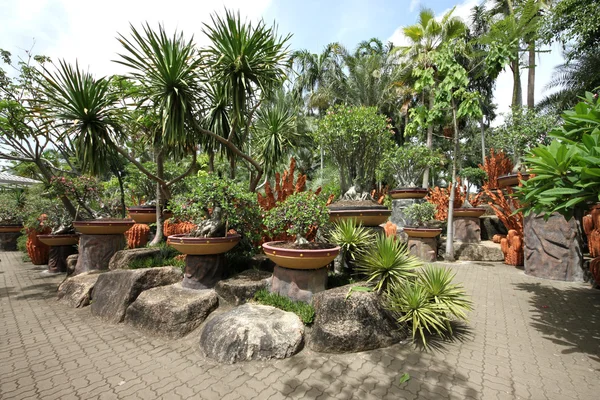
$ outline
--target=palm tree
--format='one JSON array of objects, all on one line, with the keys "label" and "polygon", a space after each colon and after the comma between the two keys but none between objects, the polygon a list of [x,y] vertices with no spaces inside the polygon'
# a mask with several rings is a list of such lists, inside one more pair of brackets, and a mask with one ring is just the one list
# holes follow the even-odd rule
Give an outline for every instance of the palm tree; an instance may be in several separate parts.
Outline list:
[{"label": "palm tree", "polygon": [[[420,11],[417,23],[403,28],[403,33],[410,40],[410,45],[403,49],[406,57],[422,69],[430,68],[434,68],[432,57],[433,53],[445,43],[466,33],[466,25],[457,17],[452,16],[454,8],[442,17],[441,21],[437,21],[434,12],[430,9],[423,9]],[[427,98],[427,106],[430,111],[433,108],[434,100],[434,92],[424,90],[423,96]],[[433,149],[433,126],[431,123],[427,129],[427,135],[426,144],[428,148]],[[423,187],[427,188],[429,185],[429,168],[424,172],[423,181]]]}]

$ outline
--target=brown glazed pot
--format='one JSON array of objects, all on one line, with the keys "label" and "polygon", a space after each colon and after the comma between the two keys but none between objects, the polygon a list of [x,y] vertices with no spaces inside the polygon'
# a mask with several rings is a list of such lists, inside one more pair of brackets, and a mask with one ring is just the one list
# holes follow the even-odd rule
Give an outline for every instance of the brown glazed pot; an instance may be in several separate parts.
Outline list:
[{"label": "brown glazed pot", "polygon": [[136,223],[130,219],[108,219],[100,219],[85,221],[74,221],[73,226],[79,233],[93,235],[114,235],[123,234],[132,227]]},{"label": "brown glazed pot", "polygon": [[442,228],[418,228],[404,227],[403,230],[409,237],[432,238],[437,236],[442,233]]},{"label": "brown glazed pot", "polygon": [[55,235],[51,234],[49,235],[38,235],[38,239],[44,244],[51,246],[62,246],[73,245],[78,244],[79,240],[79,234],[57,234]]},{"label": "brown glazed pot", "polygon": [[330,221],[334,222],[347,219],[355,219],[357,224],[360,223],[364,226],[378,226],[386,222],[391,215],[391,211],[384,206],[362,207],[341,207],[329,206]]},{"label": "brown glazed pot", "polygon": [[15,233],[19,232],[23,229],[23,225],[21,224],[9,224],[5,225],[0,225],[0,233]]},{"label": "brown glazed pot", "polygon": [[487,211],[483,208],[477,208],[473,207],[471,208],[455,208],[453,211],[453,215],[456,217],[470,217],[477,218],[481,216]]},{"label": "brown glazed pot", "polygon": [[[127,208],[130,216],[135,222],[145,224],[152,223],[156,222],[156,206],[147,207],[149,206],[133,206]],[[163,218],[167,219],[172,217],[172,213],[163,210]]]},{"label": "brown glazed pot", "polygon": [[[504,175],[497,178],[497,186],[500,188],[518,186],[519,184],[519,175],[517,174],[507,174],[509,175]],[[521,180],[525,181],[529,179],[530,174],[526,173],[522,173],[524,174],[521,174]]]},{"label": "brown glazed pot", "polygon": [[397,188],[399,189],[394,189],[389,192],[389,195],[394,199],[420,199],[425,197],[428,193],[428,189],[422,188]]},{"label": "brown glazed pot", "polygon": [[267,242],[262,245],[265,255],[276,264],[282,267],[292,269],[301,269],[306,270],[322,268],[334,260],[340,251],[340,247],[334,245],[329,249],[319,249],[315,250],[305,249],[292,249],[277,247],[276,243],[285,243],[278,241],[273,242]]},{"label": "brown glazed pot", "polygon": [[242,238],[239,234],[230,235],[223,237],[210,237],[206,238],[198,237],[191,237],[184,234],[179,234],[177,235],[172,235],[167,238],[167,244],[184,254],[193,255],[212,255],[224,253],[234,248]]}]

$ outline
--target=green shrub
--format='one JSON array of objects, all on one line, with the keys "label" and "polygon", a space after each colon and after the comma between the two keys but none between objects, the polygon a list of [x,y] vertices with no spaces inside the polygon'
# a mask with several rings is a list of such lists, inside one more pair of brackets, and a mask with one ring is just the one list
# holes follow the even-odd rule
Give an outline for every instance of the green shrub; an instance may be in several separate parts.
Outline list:
[{"label": "green shrub", "polygon": [[299,301],[294,301],[284,296],[278,294],[272,293],[265,289],[261,289],[255,294],[254,299],[257,303],[275,307],[282,310],[295,313],[302,321],[306,325],[310,325],[314,321],[315,313],[314,307],[307,303]]},{"label": "green shrub", "polygon": [[367,282],[375,284],[375,291],[380,292],[383,290],[388,290],[402,283],[407,279],[415,276],[415,269],[421,267],[423,263],[419,258],[410,254],[405,244],[395,239],[395,237],[389,237],[382,235],[378,235],[373,246],[367,249],[365,253],[360,256],[356,270],[368,276]]},{"label": "green shrub", "polygon": [[427,225],[427,223],[434,220],[436,209],[436,205],[432,203],[428,202],[422,203],[416,203],[409,206],[405,208],[404,213],[407,218],[413,221],[417,226],[422,227]]}]

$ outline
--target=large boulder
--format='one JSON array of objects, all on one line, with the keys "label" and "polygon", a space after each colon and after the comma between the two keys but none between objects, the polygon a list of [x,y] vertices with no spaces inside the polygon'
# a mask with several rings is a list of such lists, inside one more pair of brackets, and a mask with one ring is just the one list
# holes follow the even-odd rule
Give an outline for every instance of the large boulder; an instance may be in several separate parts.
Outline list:
[{"label": "large boulder", "polygon": [[124,269],[128,269],[131,262],[135,260],[142,260],[150,258],[154,258],[159,255],[161,250],[158,248],[139,248],[135,249],[121,250],[115,253],[110,260],[108,266],[109,270]]},{"label": "large boulder", "polygon": [[58,289],[58,300],[74,308],[78,308],[88,306],[92,297],[92,291],[100,275],[100,271],[91,271],[68,278],[61,283]]},{"label": "large boulder", "polygon": [[155,287],[169,285],[181,281],[182,277],[182,273],[179,268],[171,267],[152,268],[131,270],[114,270],[100,275],[92,293],[93,299],[91,306],[91,310],[92,314],[99,317],[108,322],[117,323],[123,321],[128,306],[135,301],[141,292]]},{"label": "large boulder", "polygon": [[373,292],[364,292],[354,291],[348,296],[350,288],[357,285],[347,285],[316,294],[313,299],[316,316],[308,343],[309,347],[316,351],[331,353],[356,352],[390,346],[406,337],[393,317],[383,306],[380,296]]},{"label": "large boulder", "polygon": [[245,304],[227,312],[216,316],[206,323],[200,338],[200,347],[205,355],[220,362],[229,363],[251,360],[266,360],[276,358],[281,359],[289,357],[296,353],[302,348],[304,327],[299,317],[292,313],[283,311],[273,307],[253,304]]},{"label": "large boulder", "polygon": [[272,274],[266,271],[252,270],[246,270],[231,278],[219,281],[215,287],[217,294],[230,303],[238,305],[242,304],[253,298],[256,292],[262,289],[266,289],[269,285],[269,279]]},{"label": "large boulder", "polygon": [[197,328],[218,305],[218,297],[214,290],[196,290],[183,288],[179,282],[175,284],[153,288],[141,293],[138,297],[127,309],[124,322],[148,333],[170,338],[180,338]]},{"label": "large boulder", "polygon": [[577,233],[581,228],[573,217],[568,222],[561,214],[552,214],[546,222],[543,214],[537,215],[533,213],[524,218],[524,266],[526,274],[542,278],[567,281],[583,281],[584,274],[581,236]]},{"label": "large boulder", "polygon": [[491,241],[486,240],[479,243],[466,243],[454,242],[454,248],[455,256],[458,260],[479,261],[504,261],[504,255],[502,252],[500,244],[495,243]]}]

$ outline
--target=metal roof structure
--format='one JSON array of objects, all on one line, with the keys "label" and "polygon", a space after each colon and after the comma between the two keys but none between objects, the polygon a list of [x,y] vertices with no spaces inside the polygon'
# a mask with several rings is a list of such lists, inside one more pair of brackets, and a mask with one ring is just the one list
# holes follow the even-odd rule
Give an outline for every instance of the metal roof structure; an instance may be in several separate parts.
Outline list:
[{"label": "metal roof structure", "polygon": [[25,186],[30,186],[36,184],[41,182],[39,181],[28,178],[17,176],[12,175],[4,172],[0,172],[0,185],[4,185]]}]

